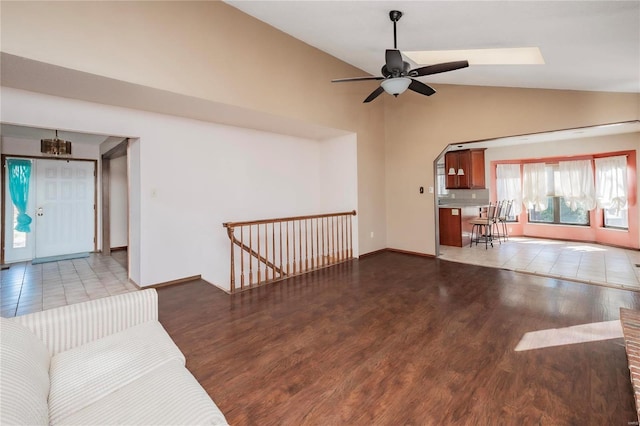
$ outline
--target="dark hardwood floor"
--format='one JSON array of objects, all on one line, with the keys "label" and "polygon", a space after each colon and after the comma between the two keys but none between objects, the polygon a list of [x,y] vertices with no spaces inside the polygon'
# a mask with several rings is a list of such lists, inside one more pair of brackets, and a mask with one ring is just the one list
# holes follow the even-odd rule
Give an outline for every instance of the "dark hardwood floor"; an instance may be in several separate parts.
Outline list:
[{"label": "dark hardwood floor", "polygon": [[231,296],[200,280],[159,289],[160,320],[187,358],[187,365],[233,425],[619,425],[637,420],[622,338],[518,352],[513,351],[525,332],[617,319],[620,307],[640,308],[640,297],[638,293],[394,253],[382,253],[272,285]]}]

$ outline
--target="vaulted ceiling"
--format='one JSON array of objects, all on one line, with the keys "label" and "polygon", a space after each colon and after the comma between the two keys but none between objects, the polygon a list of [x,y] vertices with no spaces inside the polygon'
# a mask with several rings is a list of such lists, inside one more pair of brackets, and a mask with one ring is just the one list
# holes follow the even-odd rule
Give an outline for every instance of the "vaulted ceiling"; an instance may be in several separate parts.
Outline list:
[{"label": "vaulted ceiling", "polygon": [[[389,18],[389,10],[401,10],[404,14],[397,25],[398,47],[401,51],[474,49],[524,47],[538,47],[545,60],[545,65],[473,65],[466,69],[420,78],[424,83],[446,83],[451,84],[640,93],[640,1],[339,1],[257,1],[231,0],[226,3],[372,75],[380,75],[385,49],[393,48],[393,25]],[[336,74],[335,78],[350,77]],[[363,88],[363,96],[369,93]]]}]

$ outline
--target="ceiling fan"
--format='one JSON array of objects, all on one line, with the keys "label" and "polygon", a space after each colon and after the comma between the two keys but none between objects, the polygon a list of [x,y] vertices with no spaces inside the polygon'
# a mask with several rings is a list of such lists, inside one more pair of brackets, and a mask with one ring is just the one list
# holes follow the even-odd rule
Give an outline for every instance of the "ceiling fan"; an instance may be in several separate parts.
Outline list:
[{"label": "ceiling fan", "polygon": [[390,94],[397,96],[408,89],[427,96],[433,95],[436,91],[431,87],[413,78],[418,77],[456,70],[470,66],[467,61],[456,61],[437,64],[410,69],[410,64],[403,60],[401,52],[397,49],[396,28],[396,23],[403,16],[402,12],[395,10],[389,11],[389,16],[394,26],[394,49],[387,49],[385,55],[385,63],[381,70],[382,76],[374,77],[376,76],[335,79],[331,82],[347,82],[371,80],[382,80],[380,86],[369,95],[363,102],[367,103],[373,100],[385,91]]}]

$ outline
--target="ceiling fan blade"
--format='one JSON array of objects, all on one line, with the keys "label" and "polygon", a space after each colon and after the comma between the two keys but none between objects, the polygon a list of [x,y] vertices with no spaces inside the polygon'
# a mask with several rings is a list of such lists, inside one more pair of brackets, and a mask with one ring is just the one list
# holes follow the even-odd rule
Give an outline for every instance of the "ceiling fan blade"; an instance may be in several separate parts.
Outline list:
[{"label": "ceiling fan blade", "polygon": [[435,89],[419,81],[412,79],[412,81],[409,86],[408,89],[424,95],[426,96],[430,96],[436,93]]},{"label": "ceiling fan blade", "polygon": [[346,82],[356,81],[377,80],[384,80],[384,77],[379,76],[379,77],[370,76],[368,77],[359,77],[349,78],[335,79],[330,81],[333,82]]},{"label": "ceiling fan blade", "polygon": [[402,72],[404,68],[404,62],[401,54],[399,50],[395,49],[388,49],[385,54],[386,64],[387,70],[393,73],[393,70],[397,70],[400,72]]},{"label": "ceiling fan blade", "polygon": [[370,102],[380,95],[380,94],[384,92],[384,89],[380,86],[369,95],[363,102],[363,103],[367,103]]},{"label": "ceiling fan blade", "polygon": [[464,60],[465,61],[458,61],[443,63],[417,68],[410,71],[409,74],[410,77],[416,77],[435,74],[445,72],[451,71],[463,68],[470,66],[469,65],[468,61]]}]

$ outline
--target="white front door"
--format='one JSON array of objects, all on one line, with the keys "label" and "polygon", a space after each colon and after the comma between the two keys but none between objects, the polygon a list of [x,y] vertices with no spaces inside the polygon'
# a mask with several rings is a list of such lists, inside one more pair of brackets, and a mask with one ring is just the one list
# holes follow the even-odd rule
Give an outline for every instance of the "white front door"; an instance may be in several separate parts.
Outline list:
[{"label": "white front door", "polygon": [[36,179],[35,228],[35,258],[86,252],[94,251],[95,221],[95,180],[94,173],[96,164],[92,161],[36,160]]}]

